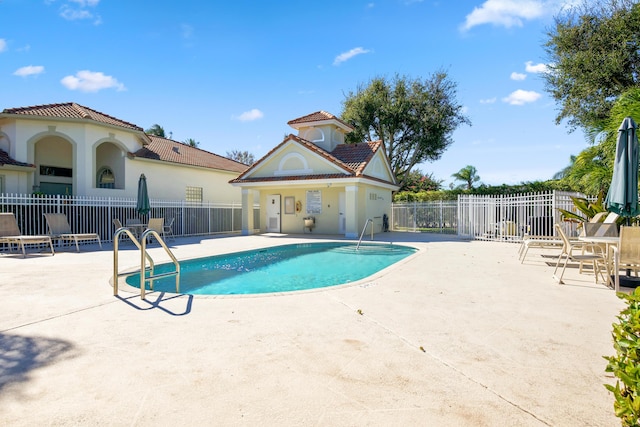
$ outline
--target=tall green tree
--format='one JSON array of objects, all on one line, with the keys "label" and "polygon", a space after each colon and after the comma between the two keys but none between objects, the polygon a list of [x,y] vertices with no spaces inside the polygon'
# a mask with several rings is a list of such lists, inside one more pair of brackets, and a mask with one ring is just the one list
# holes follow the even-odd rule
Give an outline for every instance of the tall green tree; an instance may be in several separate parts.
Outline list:
[{"label": "tall green tree", "polygon": [[462,124],[471,124],[470,120],[463,114],[463,106],[459,104],[456,98],[457,85],[449,79],[446,72],[440,71],[424,79],[396,75],[391,81],[381,77],[373,78],[366,86],[362,85],[347,94],[343,103],[342,119],[356,128],[347,137],[347,143],[382,140],[394,174],[400,186],[404,186],[410,171],[417,165],[425,161],[436,161],[452,142],[452,134]]},{"label": "tall green tree", "polygon": [[148,129],[144,132],[150,135],[154,135],[160,137],[166,138],[166,134],[164,128],[158,124],[154,124]]},{"label": "tall green tree", "polygon": [[230,159],[246,165],[252,165],[255,161],[254,155],[246,151],[237,150],[233,150],[230,152],[226,152],[226,157]]},{"label": "tall green tree", "polygon": [[185,140],[184,143],[192,147],[198,147],[200,143],[194,139],[193,138],[189,138]]},{"label": "tall green tree", "polygon": [[549,57],[548,72],[544,73],[545,88],[559,105],[559,111],[556,117],[556,124],[566,120],[572,131],[578,128],[586,129],[607,118],[615,100],[627,89],[638,86],[640,66],[640,6],[636,0],[584,0],[581,4],[564,10],[555,20],[555,25],[547,31],[544,47]]},{"label": "tall green tree", "polygon": [[475,183],[479,181],[480,177],[477,173],[477,169],[473,166],[467,165],[459,171],[451,175],[456,180],[464,182],[460,187],[470,190],[473,189]]},{"label": "tall green tree", "polygon": [[573,163],[566,172],[562,180],[571,188],[589,195],[606,194],[610,185],[612,177],[616,146],[618,135],[618,130],[625,117],[632,117],[636,123],[640,123],[640,86],[625,91],[614,103],[606,120],[600,120],[585,131],[590,145],[576,156]]}]

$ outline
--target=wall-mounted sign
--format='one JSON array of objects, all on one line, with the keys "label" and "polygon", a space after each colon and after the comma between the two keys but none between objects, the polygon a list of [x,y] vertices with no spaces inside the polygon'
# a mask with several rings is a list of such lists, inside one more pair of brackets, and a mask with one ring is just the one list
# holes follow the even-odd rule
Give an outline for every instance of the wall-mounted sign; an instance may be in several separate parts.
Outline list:
[{"label": "wall-mounted sign", "polygon": [[306,194],[306,214],[320,214],[322,210],[321,190],[309,190]]}]

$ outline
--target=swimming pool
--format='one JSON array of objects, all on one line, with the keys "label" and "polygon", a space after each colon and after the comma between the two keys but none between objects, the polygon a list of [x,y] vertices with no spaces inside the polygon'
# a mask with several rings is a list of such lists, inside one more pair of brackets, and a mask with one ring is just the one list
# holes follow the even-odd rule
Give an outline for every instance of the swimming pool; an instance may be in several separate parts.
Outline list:
[{"label": "swimming pool", "polygon": [[[359,250],[354,243],[336,242],[316,243],[294,244],[195,259],[181,262],[180,292],[185,294],[204,295],[255,294],[295,291],[333,286],[353,282],[367,277],[389,266],[414,253],[417,249],[405,246],[388,244],[361,244]],[[154,291],[175,292],[175,277],[166,277],[154,281]],[[136,273],[126,278],[126,283],[139,289],[140,274]],[[172,271],[174,267],[172,263],[155,266],[155,274]]]}]

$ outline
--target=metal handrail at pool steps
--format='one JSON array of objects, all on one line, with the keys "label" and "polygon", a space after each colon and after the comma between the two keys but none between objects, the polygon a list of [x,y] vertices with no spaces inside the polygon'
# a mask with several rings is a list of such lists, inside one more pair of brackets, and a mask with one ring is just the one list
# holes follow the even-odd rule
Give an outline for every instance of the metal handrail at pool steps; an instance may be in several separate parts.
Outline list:
[{"label": "metal handrail at pool steps", "polygon": [[[144,300],[146,296],[146,282],[149,282],[151,291],[153,288],[153,280],[171,276],[176,276],[176,293],[180,293],[180,265],[177,259],[161,237],[158,232],[152,229],[148,229],[143,232],[139,242],[127,227],[121,227],[115,231],[113,239],[114,244],[113,271],[113,288],[114,296],[118,296],[118,278],[128,275],[132,273],[119,273],[118,269],[119,247],[120,236],[124,234],[137,246],[140,251],[140,297]],[[176,270],[163,273],[154,274],[155,263],[146,249],[147,237],[153,237],[161,246],[170,257]],[[147,269],[147,260],[150,266]]]}]

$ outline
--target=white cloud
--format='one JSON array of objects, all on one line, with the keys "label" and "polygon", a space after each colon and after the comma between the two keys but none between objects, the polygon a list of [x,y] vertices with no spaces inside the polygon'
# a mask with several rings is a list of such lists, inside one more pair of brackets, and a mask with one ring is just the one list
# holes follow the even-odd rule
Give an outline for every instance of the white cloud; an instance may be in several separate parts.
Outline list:
[{"label": "white cloud", "polygon": [[545,64],[541,63],[537,64],[533,64],[533,62],[528,60],[525,64],[525,70],[530,73],[544,73],[548,71],[548,66]]},{"label": "white cloud", "polygon": [[60,9],[60,16],[67,20],[73,21],[76,20],[93,19],[96,26],[102,23],[102,19],[99,15],[95,15],[86,8],[96,7],[99,3],[100,0],[68,0],[67,3],[62,5]]},{"label": "white cloud", "polygon": [[0,39],[0,52],[3,52],[7,50],[7,44],[5,39]]},{"label": "white cloud", "polygon": [[365,49],[361,47],[356,47],[346,52],[339,54],[334,60],[333,65],[337,66],[338,65],[358,55],[363,54],[370,53],[371,51],[367,49]]},{"label": "white cloud", "polygon": [[519,89],[513,92],[508,96],[502,99],[503,101],[511,105],[523,105],[527,103],[531,103],[537,101],[541,97],[540,93],[533,91],[527,91]]},{"label": "white cloud", "polygon": [[515,26],[521,27],[523,24],[523,20],[530,20],[538,18],[542,16],[547,12],[545,3],[552,3],[538,0],[487,0],[479,7],[475,7],[473,11],[466,16],[465,23],[460,27],[464,31],[468,30],[476,26],[486,24],[491,24],[497,26],[503,26],[507,28]]},{"label": "white cloud", "polygon": [[115,88],[118,91],[122,91],[126,90],[125,86],[116,79],[111,76],[107,76],[100,72],[94,72],[87,70],[78,71],[75,76],[66,76],[61,81],[62,85],[71,90],[79,90],[82,92],[96,92],[103,89]]},{"label": "white cloud", "polygon": [[496,102],[496,97],[492,97],[494,98],[482,99],[481,98],[480,103],[483,104],[492,104]]},{"label": "white cloud", "polygon": [[36,75],[40,74],[44,72],[44,66],[34,66],[30,65],[28,66],[22,67],[15,71],[13,74],[17,76],[23,77],[27,77],[32,75]]},{"label": "white cloud", "polygon": [[94,18],[90,11],[84,10],[73,9],[65,5],[61,10],[60,16],[67,20],[76,20],[89,19]]},{"label": "white cloud", "polygon": [[100,1],[101,0],[67,0],[70,2],[76,3],[81,7],[93,7],[97,6]]},{"label": "white cloud", "polygon": [[510,76],[511,79],[517,81],[521,81],[526,79],[527,75],[525,74],[514,72],[512,72]]},{"label": "white cloud", "polygon": [[251,109],[251,110],[244,112],[238,116],[232,116],[232,118],[241,121],[252,121],[260,119],[264,117],[264,113],[258,109]]}]

